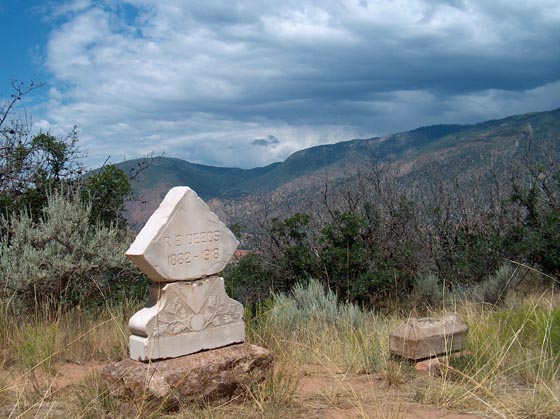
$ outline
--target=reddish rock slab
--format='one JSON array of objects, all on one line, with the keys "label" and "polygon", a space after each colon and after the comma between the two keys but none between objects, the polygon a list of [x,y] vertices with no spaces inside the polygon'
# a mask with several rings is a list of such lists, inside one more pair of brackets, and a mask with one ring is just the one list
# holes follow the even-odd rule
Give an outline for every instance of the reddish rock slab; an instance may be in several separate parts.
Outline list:
[{"label": "reddish rock slab", "polygon": [[[442,364],[442,360],[436,357],[437,358],[432,358],[422,361],[415,363],[415,369],[419,375],[440,376],[441,374],[441,369],[440,365]],[[444,365],[447,360],[443,361]]]},{"label": "reddish rock slab", "polygon": [[419,375],[440,376],[442,375],[442,370],[445,371],[450,365],[452,358],[457,359],[463,357],[469,357],[473,355],[470,352],[462,351],[451,354],[447,356],[440,356],[423,360],[416,362],[415,367],[416,370]]},{"label": "reddish rock slab", "polygon": [[147,363],[126,359],[114,364],[108,365],[102,370],[102,376],[110,387],[111,393],[140,401],[144,400],[154,404],[181,405],[190,403],[205,404],[214,401],[222,401],[244,392],[254,384],[265,379],[268,373],[272,373],[273,357],[271,352],[259,346],[243,343],[176,358]]}]

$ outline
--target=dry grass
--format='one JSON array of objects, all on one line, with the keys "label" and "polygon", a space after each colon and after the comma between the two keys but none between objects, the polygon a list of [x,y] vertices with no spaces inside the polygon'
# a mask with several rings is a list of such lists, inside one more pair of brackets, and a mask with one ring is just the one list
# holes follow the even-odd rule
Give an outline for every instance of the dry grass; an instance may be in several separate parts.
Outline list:
[{"label": "dry grass", "polygon": [[[22,320],[9,319],[5,307],[0,307],[0,367],[0,417],[57,417],[110,418],[139,417],[168,418],[299,418],[320,417],[330,411],[334,417],[342,411],[353,417],[404,419],[409,402],[458,410],[477,411],[494,418],[534,418],[551,419],[560,416],[560,299],[552,292],[501,308],[466,303],[455,307],[470,327],[468,355],[452,359],[441,367],[441,377],[417,377],[409,364],[390,359],[388,355],[388,334],[405,318],[394,315],[385,317],[344,307],[330,319],[317,312],[305,313],[289,308],[290,301],[263,309],[257,317],[248,320],[249,341],[272,349],[276,356],[277,372],[264,382],[247,389],[245,396],[219,406],[169,406],[154,410],[142,402],[116,397],[97,374],[90,374],[71,386],[62,388],[54,383],[67,362],[80,363],[91,361],[107,363],[127,356],[128,339],[127,320],[139,305],[129,304],[101,309],[96,313],[76,311],[50,319],[39,315]],[[323,385],[314,392],[306,391],[308,376],[305,369],[309,364],[325,372],[319,378]]]},{"label": "dry grass", "polygon": [[557,298],[553,290],[538,297],[527,298],[525,303],[500,309],[483,305],[465,304],[457,308],[469,326],[469,349],[464,356],[450,359],[450,363],[442,365],[442,376],[420,384],[416,396],[419,402],[463,409],[479,409],[491,417],[504,418],[560,418],[560,310]]},{"label": "dry grass", "polygon": [[[70,362],[79,364],[89,361],[107,362],[127,356],[128,336],[126,324],[130,315],[139,307],[124,303],[116,307],[107,307],[91,312],[75,311],[58,315],[40,313],[14,318],[9,315],[9,309],[3,305],[0,309],[0,355],[2,370],[0,384],[0,417],[64,417],[75,403],[75,395],[54,387],[62,367]],[[93,415],[89,417],[100,417]]]}]

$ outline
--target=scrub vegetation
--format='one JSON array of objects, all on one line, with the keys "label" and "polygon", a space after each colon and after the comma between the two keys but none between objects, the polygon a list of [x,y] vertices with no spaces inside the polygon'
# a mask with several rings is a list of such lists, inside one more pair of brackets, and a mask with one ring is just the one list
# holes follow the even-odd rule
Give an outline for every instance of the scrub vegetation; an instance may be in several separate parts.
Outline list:
[{"label": "scrub vegetation", "polygon": [[[42,313],[17,319],[7,314],[10,308],[3,304],[0,320],[2,372],[0,387],[0,408],[5,417],[44,417],[47,411],[53,417],[159,417],[218,418],[235,417],[257,418],[306,417],[325,414],[332,409],[342,417],[406,418],[407,413],[420,409],[444,409],[469,413],[474,417],[509,418],[557,418],[560,413],[560,307],[558,298],[553,289],[528,297],[522,292],[511,291],[499,307],[479,303],[463,302],[453,307],[469,325],[469,347],[464,353],[441,362],[436,376],[418,375],[412,365],[391,358],[388,353],[388,334],[407,318],[398,313],[381,314],[339,301],[331,291],[326,290],[315,280],[305,285],[297,285],[290,293],[277,295],[259,306],[256,314],[246,313],[248,341],[274,350],[276,367],[274,375],[248,389],[245,398],[234,400],[225,405],[154,407],[146,400],[122,399],[98,375],[102,366],[128,356],[128,339],[127,320],[142,304],[128,301],[91,310],[73,309],[47,319]],[[426,313],[437,317],[443,313],[440,309]]]},{"label": "scrub vegetation", "polygon": [[[560,301],[557,295],[560,269],[560,173],[555,155],[527,155],[525,160],[496,173],[495,182],[482,184],[472,179],[442,178],[420,189],[403,183],[391,165],[368,167],[323,193],[323,199],[310,211],[295,209],[279,218],[256,212],[252,224],[234,228],[253,250],[224,271],[228,294],[244,302],[248,341],[274,351],[276,362],[275,372],[264,382],[249,386],[245,396],[222,405],[153,406],[149,401],[118,398],[99,376],[102,365],[128,357],[128,318],[145,303],[148,280],[123,257],[133,235],[123,219],[124,200],[131,194],[129,175],[111,164],[85,176],[81,167],[75,130],[65,139],[46,133],[33,134],[28,124],[9,115],[18,99],[33,90],[35,85],[14,85],[15,96],[0,109],[0,417],[143,417],[226,418],[343,417],[406,418],[411,411],[422,409],[446,409],[495,418],[559,418],[560,410]],[[388,356],[388,334],[410,316],[440,316],[449,311],[457,312],[469,326],[468,350],[440,362],[437,375],[420,375],[411,364]]]}]

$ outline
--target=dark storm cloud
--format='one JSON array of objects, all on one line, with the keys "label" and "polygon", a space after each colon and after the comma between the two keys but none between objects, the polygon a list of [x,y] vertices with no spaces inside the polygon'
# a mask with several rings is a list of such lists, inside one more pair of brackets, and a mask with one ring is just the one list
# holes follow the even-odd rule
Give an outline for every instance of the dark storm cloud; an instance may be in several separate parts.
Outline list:
[{"label": "dark storm cloud", "polygon": [[[50,109],[42,123],[45,129],[80,124],[91,155],[103,161],[103,154],[134,156],[153,150],[199,162],[249,167],[282,159],[295,150],[317,144],[390,133],[433,123],[463,123],[560,106],[560,4],[556,1],[423,1],[419,0],[373,1],[222,1],[136,0],[112,2],[110,7],[82,1],[66,3],[65,8],[73,11],[50,37],[47,62],[53,75]],[[279,133],[282,143],[259,137],[263,131]],[[267,153],[259,152],[256,146],[267,146]],[[257,138],[248,145],[246,138]]]},{"label": "dark storm cloud", "polygon": [[271,146],[269,145],[279,144],[280,142],[278,138],[272,135],[268,135],[266,138],[260,139],[254,139],[251,143],[252,145],[266,147]]}]

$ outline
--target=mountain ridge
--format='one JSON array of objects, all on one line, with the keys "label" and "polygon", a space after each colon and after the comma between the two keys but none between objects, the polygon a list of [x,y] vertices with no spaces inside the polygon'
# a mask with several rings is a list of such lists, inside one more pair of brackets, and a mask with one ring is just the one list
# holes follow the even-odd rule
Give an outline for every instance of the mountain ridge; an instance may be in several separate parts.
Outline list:
[{"label": "mountain ridge", "polygon": [[[518,144],[521,138],[527,143],[529,138],[560,138],[560,108],[549,111],[527,113],[471,124],[439,124],[420,127],[413,130],[373,138],[348,140],[331,144],[319,145],[297,151],[284,160],[262,167],[247,169],[202,165],[171,157],[158,157],[132,181],[134,194],[140,202],[148,201],[150,209],[155,206],[172,186],[187,185],[194,189],[204,200],[219,199],[241,199],[246,196],[271,193],[288,184],[296,184],[301,180],[326,173],[336,177],[349,168],[380,163],[405,162],[420,171],[421,162],[435,162],[445,154],[450,154],[457,163],[464,166],[461,156],[475,164],[484,160],[476,156],[491,152],[505,152]],[[145,160],[135,159],[116,164],[127,172]],[[130,213],[138,212],[133,203],[127,206]],[[145,218],[145,214],[131,218]]]}]

